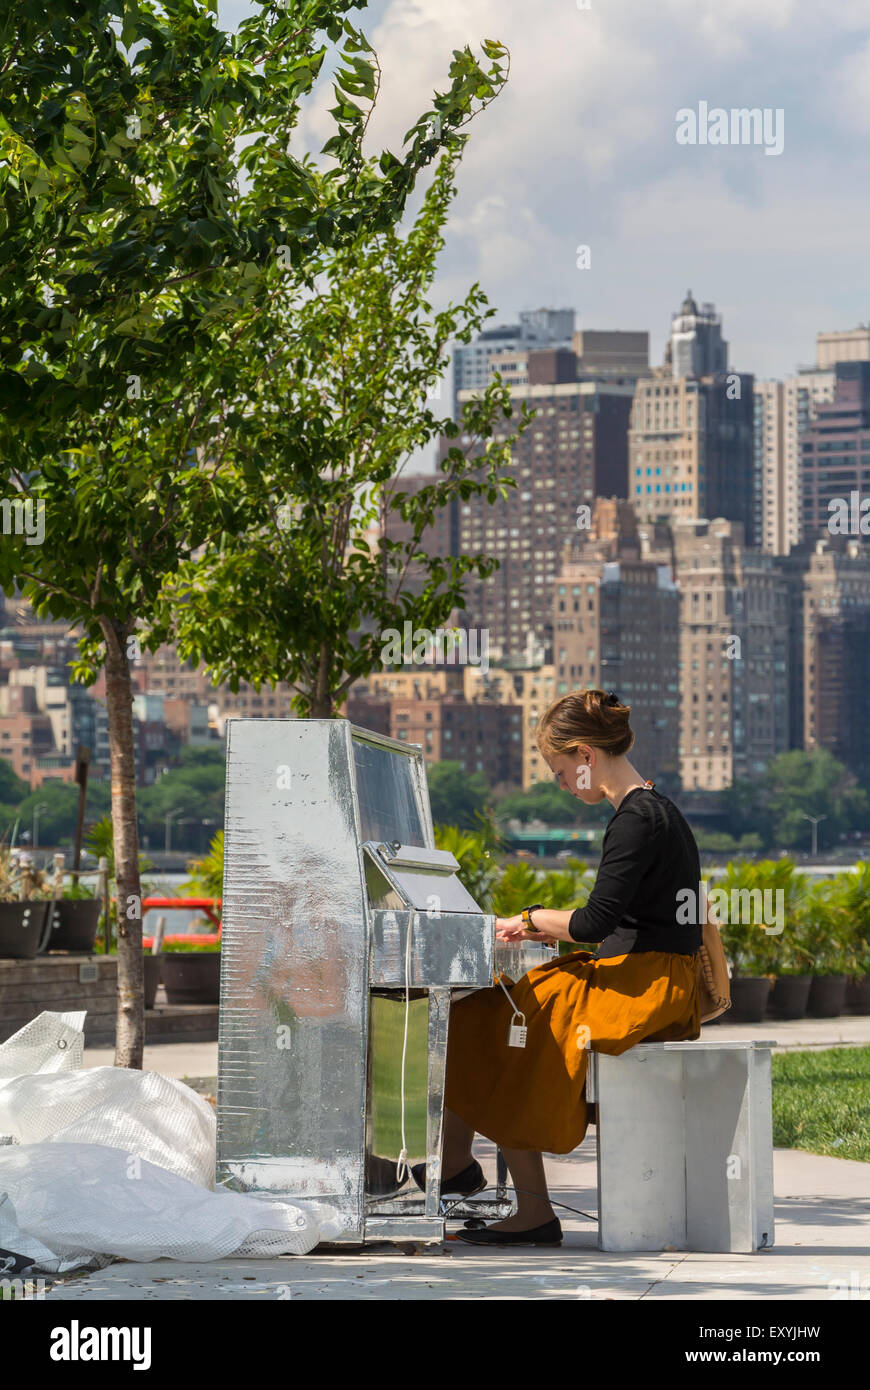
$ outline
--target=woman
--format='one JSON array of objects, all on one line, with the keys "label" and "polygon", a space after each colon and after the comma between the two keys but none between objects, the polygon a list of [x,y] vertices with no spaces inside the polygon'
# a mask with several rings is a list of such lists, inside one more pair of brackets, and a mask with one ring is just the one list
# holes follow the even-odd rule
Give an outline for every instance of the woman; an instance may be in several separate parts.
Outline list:
[{"label": "woman", "polygon": [[[486,1228],[461,1230],[458,1237],[475,1245],[560,1245],[563,1232],[548,1197],[541,1152],[569,1153],[581,1143],[588,1125],[585,1088],[588,1048],[617,1056],[638,1042],[695,1039],[701,1034],[695,958],[702,939],[701,924],[678,924],[679,892],[700,883],[699,854],[691,831],[675,804],[642,778],[626,756],[635,741],[629,723],[630,709],[612,693],[586,689],[560,698],[543,714],[535,737],[560,786],[589,806],[607,799],[615,809],[604,834],[598,875],[586,905],[570,913],[533,905],[518,916],[496,920],[497,939],[598,943],[597,951],[577,950],[531,970],[507,991],[498,986],[466,996],[451,1007],[447,1063],[442,1193],[474,1193],[486,1185],[481,1168],[470,1152],[475,1131],[500,1144],[518,1197],[515,1214]],[[528,1032],[525,1047],[507,1045],[515,1009],[524,1015]]]}]

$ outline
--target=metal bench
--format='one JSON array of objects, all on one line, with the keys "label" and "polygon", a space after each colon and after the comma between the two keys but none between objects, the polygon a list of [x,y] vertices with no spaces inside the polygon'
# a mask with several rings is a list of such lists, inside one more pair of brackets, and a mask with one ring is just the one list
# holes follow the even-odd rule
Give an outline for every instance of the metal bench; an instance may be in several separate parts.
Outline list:
[{"label": "metal bench", "polygon": [[617,1056],[590,1051],[586,1088],[587,1101],[596,1104],[597,1164],[599,1204],[599,1249],[611,1251],[661,1251],[668,1248],[701,1252],[753,1252],[774,1245],[771,1087],[771,1041],[698,1041],[642,1043]]}]

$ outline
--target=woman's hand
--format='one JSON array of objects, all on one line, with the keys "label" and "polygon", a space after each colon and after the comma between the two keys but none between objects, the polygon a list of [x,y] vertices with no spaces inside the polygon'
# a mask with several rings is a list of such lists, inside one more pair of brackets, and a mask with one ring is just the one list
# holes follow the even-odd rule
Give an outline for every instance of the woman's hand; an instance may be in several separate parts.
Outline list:
[{"label": "woman's hand", "polygon": [[495,928],[497,940],[508,942],[528,941],[555,946],[560,940],[573,941],[568,930],[571,912],[545,909],[535,909],[532,915],[536,930],[530,932],[526,927],[521,914],[506,918],[496,918]]},{"label": "woman's hand", "polygon": [[497,940],[505,941],[515,941],[529,938],[521,914],[507,918],[496,918],[495,927]]}]

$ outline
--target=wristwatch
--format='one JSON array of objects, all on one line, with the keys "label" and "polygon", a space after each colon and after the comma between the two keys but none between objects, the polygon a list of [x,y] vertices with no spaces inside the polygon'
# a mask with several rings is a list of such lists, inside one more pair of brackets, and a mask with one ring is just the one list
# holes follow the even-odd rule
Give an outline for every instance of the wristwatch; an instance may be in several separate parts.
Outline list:
[{"label": "wristwatch", "polygon": [[530,915],[534,910],[543,909],[544,905],[539,902],[522,909],[521,916],[525,924],[525,931],[536,933],[537,929],[535,928]]}]

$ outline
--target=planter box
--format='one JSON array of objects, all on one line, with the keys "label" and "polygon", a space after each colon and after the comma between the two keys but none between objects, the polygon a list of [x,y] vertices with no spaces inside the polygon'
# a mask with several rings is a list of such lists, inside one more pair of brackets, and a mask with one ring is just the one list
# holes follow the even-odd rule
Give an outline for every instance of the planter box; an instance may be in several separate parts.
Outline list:
[{"label": "planter box", "polygon": [[815,975],[812,980],[809,996],[807,1012],[810,1017],[835,1017],[844,1013],[846,990],[848,979],[846,974]]},{"label": "planter box", "polygon": [[770,1015],[785,1019],[797,1019],[806,1016],[808,1001],[812,979],[811,975],[784,975],[776,978],[768,1002],[768,1008]]},{"label": "planter box", "polygon": [[98,899],[61,899],[55,905],[47,950],[60,950],[89,953],[93,951],[102,905]]},{"label": "planter box", "polygon": [[[79,958],[68,953],[41,954],[32,959],[0,959],[0,1042],[6,1040],[45,1009],[59,1012],[86,1009],[85,1046],[113,1046],[115,1042],[117,1013],[117,956],[99,955]],[[145,1014],[147,1043],[181,1041],[218,1041],[218,1007],[214,1005],[188,1005],[172,1006],[159,1003]],[[155,967],[148,964],[152,959],[159,968],[165,958],[145,955],[144,959],[146,992],[149,974],[156,975]]]},{"label": "planter box", "polygon": [[117,1011],[116,958],[99,956],[81,957],[58,953],[39,955],[35,958],[0,960],[0,1041],[4,1041],[44,1010],[59,1012],[86,1010],[85,1039],[87,1046],[95,1035],[107,1033],[114,1028]]},{"label": "planter box", "polygon": [[744,977],[738,976],[732,978],[730,983],[732,1006],[725,1016],[731,1022],[759,1022],[764,1019],[767,1004],[771,989],[771,980],[767,977]]},{"label": "planter box", "polygon": [[213,952],[171,952],[162,956],[162,978],[168,1004],[218,1004],[220,997],[220,973],[221,951]]},{"label": "planter box", "polygon": [[32,899],[12,902],[0,902],[0,957],[11,959],[32,959],[36,957],[46,921],[46,917],[50,904],[47,900]]},{"label": "planter box", "polygon": [[845,1004],[847,1011],[853,1014],[865,1015],[870,1014],[870,974],[850,978],[847,985]]}]

